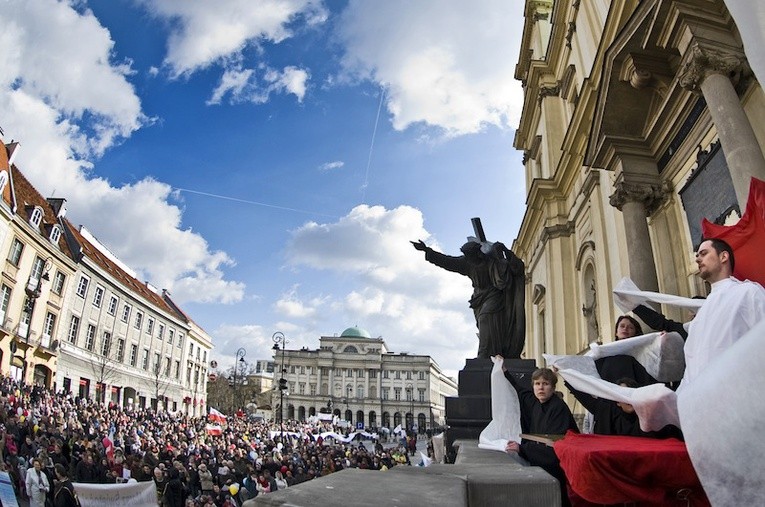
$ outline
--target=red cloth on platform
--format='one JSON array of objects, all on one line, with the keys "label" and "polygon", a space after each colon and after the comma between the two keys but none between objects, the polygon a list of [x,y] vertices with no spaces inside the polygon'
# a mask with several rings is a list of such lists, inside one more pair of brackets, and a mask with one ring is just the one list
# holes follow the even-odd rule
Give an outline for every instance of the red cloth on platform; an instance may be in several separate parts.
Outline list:
[{"label": "red cloth on platform", "polygon": [[597,504],[613,504],[625,502],[644,502],[648,505],[663,506],[678,505],[677,492],[682,489],[690,489],[690,506],[710,506],[692,464],[684,443],[675,439],[657,439],[637,437],[567,433],[565,437],[554,444],[554,449],[572,489],[584,499]]},{"label": "red cloth on platform", "polygon": [[765,287],[765,263],[761,262],[765,250],[765,181],[752,178],[745,212],[737,224],[731,226],[717,225],[705,219],[702,220],[702,233],[705,238],[717,238],[726,241],[734,251],[735,261],[735,269],[733,276],[740,280],[748,279],[759,283]]}]

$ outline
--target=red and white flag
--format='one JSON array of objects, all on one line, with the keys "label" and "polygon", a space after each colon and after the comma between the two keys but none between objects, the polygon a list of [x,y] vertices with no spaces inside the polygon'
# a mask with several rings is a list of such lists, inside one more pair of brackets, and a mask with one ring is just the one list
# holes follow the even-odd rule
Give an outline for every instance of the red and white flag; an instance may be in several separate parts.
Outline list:
[{"label": "red and white flag", "polygon": [[220,425],[221,424],[207,424],[206,426],[207,434],[211,436],[218,436],[222,435],[222,429]]},{"label": "red and white flag", "polygon": [[226,421],[227,417],[223,414],[217,410],[211,407],[210,406],[209,416],[208,416],[210,421],[221,424],[226,423]]}]

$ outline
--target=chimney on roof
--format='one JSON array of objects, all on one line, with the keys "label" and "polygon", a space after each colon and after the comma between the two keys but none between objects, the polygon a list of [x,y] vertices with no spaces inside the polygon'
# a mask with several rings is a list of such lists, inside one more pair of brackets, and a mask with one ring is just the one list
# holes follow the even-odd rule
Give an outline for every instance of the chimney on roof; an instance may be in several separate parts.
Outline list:
[{"label": "chimney on roof", "polygon": [[20,144],[12,140],[11,142],[5,145],[8,153],[8,162],[9,168],[12,166],[15,159],[15,157],[19,150]]},{"label": "chimney on roof", "polygon": [[66,215],[67,209],[65,204],[67,199],[62,198],[58,198],[48,197],[47,201],[53,209],[56,214],[56,218],[62,218]]}]

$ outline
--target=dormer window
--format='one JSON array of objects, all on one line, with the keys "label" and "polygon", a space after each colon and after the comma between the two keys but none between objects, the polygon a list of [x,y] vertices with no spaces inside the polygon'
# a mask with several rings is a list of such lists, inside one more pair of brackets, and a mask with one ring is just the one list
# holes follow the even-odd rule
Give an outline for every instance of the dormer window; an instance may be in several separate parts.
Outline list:
[{"label": "dormer window", "polygon": [[30,225],[37,228],[40,224],[43,216],[43,209],[39,206],[35,206],[32,211],[30,215],[29,221]]},{"label": "dormer window", "polygon": [[49,238],[52,243],[57,244],[60,238],[61,233],[61,229],[59,225],[53,225],[50,232]]}]

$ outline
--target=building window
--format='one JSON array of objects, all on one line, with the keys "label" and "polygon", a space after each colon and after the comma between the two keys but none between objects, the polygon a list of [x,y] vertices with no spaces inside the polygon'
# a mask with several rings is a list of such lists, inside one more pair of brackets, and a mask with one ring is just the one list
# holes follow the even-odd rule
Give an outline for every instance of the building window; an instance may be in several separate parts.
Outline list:
[{"label": "building window", "polygon": [[118,299],[117,297],[112,295],[110,298],[109,304],[107,309],[107,313],[110,315],[114,316],[116,314],[116,310],[118,305]]},{"label": "building window", "polygon": [[129,361],[131,366],[135,367],[137,363],[137,352],[138,346],[135,344],[131,344],[130,357],[130,361]]},{"label": "building window", "polygon": [[315,383],[311,383],[310,386],[310,394],[311,396],[315,396],[316,394],[316,385]]},{"label": "building window", "polygon": [[200,361],[201,357],[201,346],[197,346],[196,353],[196,360],[199,361]]},{"label": "building window", "polygon": [[400,374],[401,372],[397,370],[396,370],[395,374],[395,378],[396,380],[400,380],[401,376]]},{"label": "building window", "polygon": [[346,368],[345,371],[345,376],[350,378],[351,376],[352,378],[352,369],[348,368]]},{"label": "building window", "polygon": [[148,318],[147,320],[147,324],[146,333],[150,335],[153,333],[154,326],[155,320],[152,318]]},{"label": "building window", "polygon": [[207,363],[207,353],[206,349],[203,353],[203,357],[202,362]]},{"label": "building window", "polygon": [[116,358],[119,363],[122,363],[124,360],[125,344],[125,340],[123,339],[118,339],[117,357]]},{"label": "building window", "polygon": [[96,330],[95,326],[91,324],[88,324],[86,335],[85,349],[92,351],[94,346],[94,342]]},{"label": "building window", "polygon": [[[164,336],[165,328],[164,324],[159,323],[158,328],[158,335],[157,335],[159,340],[163,340]],[[172,345],[172,342],[169,338],[168,343],[170,345]]]},{"label": "building window", "polygon": [[0,290],[0,326],[5,327],[5,318],[9,304],[10,299],[12,290],[9,286],[3,284]]},{"label": "building window", "polygon": [[386,387],[381,389],[382,400],[388,400],[389,398],[389,388]]},{"label": "building window", "polygon": [[358,385],[356,391],[356,398],[362,399],[363,397],[364,399],[364,386],[362,385]]},{"label": "building window", "polygon": [[130,305],[126,304],[123,307],[123,309],[121,319],[122,322],[126,323],[129,321],[130,315],[132,308]]},{"label": "building window", "polygon": [[377,377],[377,370],[371,369],[369,370],[368,371],[368,375],[370,379],[376,379]]},{"label": "building window", "polygon": [[412,401],[413,397],[412,388],[410,387],[409,386],[406,390],[406,401]]},{"label": "building window", "polygon": [[300,369],[300,374],[304,375],[306,371],[305,368],[305,366],[301,366]]},{"label": "building window", "polygon": [[291,367],[290,365],[290,374],[295,374],[296,372],[296,366],[292,365]]},{"label": "building window", "polygon": [[20,260],[24,249],[24,245],[21,241],[16,238],[14,238],[11,248],[9,253],[8,260],[11,264],[17,267],[19,266]]},{"label": "building window", "polygon": [[362,369],[357,369],[356,372],[356,377],[359,378],[364,378],[364,370]]},{"label": "building window", "polygon": [[[182,348],[183,344],[183,335],[179,334],[178,338],[177,347],[178,348]],[[170,338],[169,343],[172,343],[172,341]]]},{"label": "building window", "polygon": [[180,378],[180,370],[181,364],[180,360],[176,360],[175,363],[175,375],[176,380]]},{"label": "building window", "polygon": [[135,318],[134,324],[134,328],[139,330],[142,328],[143,318],[143,313],[141,312],[137,312]]},{"label": "building window", "polygon": [[29,223],[34,227],[39,227],[41,221],[43,216],[43,212],[41,207],[35,206],[30,216]]},{"label": "building window", "polygon": [[394,397],[396,401],[400,401],[401,399],[401,388],[397,387],[395,388],[394,389]]},{"label": "building window", "polygon": [[143,369],[148,371],[149,365],[149,350],[145,348],[142,353],[142,367]]},{"label": "building window", "polygon": [[341,376],[342,373],[341,372],[342,370],[338,368],[335,368],[334,373],[335,376],[337,377]]},{"label": "building window", "polygon": [[382,378],[384,379],[388,379],[389,377],[389,371],[385,370],[382,373]]},{"label": "building window", "polygon": [[194,348],[194,343],[190,343],[189,350],[189,357],[192,358],[193,358]]},{"label": "building window", "polygon": [[171,362],[171,358],[166,356],[165,361],[164,376],[169,377],[170,375]]},{"label": "building window", "polygon": [[426,379],[426,375],[424,371],[420,371],[419,374],[419,380],[424,380]]},{"label": "building window", "polygon": [[299,394],[304,395],[305,393],[305,384],[304,382],[300,382],[299,385]]},{"label": "building window", "polygon": [[158,375],[160,372],[161,365],[160,360],[160,353],[156,352],[154,355],[154,367],[153,371]]},{"label": "building window", "polygon": [[412,373],[411,371],[407,371],[406,374],[406,379],[408,380],[412,380]]},{"label": "building window", "polygon": [[58,225],[54,225],[51,229],[50,236],[49,238],[52,243],[57,244],[59,240],[61,234],[61,230],[59,226]]},{"label": "building window", "polygon": [[56,320],[56,315],[48,311],[45,318],[43,330],[43,340],[47,340],[48,342],[47,346],[49,346],[50,337],[54,335],[55,326]]},{"label": "building window", "polygon": [[94,307],[100,308],[101,306],[104,294],[104,289],[97,285],[95,290],[92,303]]},{"label": "building window", "polygon": [[79,330],[80,322],[80,317],[73,315],[71,317],[70,324],[67,337],[69,343],[76,344]]},{"label": "building window", "polygon": [[425,389],[421,388],[419,388],[418,391],[418,401],[421,402],[425,402]]},{"label": "building window", "polygon": [[85,276],[81,276],[79,280],[76,292],[77,296],[84,298],[86,296],[89,283],[89,279]]},{"label": "building window", "polygon": [[101,355],[105,357],[109,357],[110,352],[111,348],[111,333],[105,331],[102,338],[102,346]]},{"label": "building window", "polygon": [[66,275],[60,271],[57,271],[52,285],[51,290],[54,294],[58,295],[62,295],[64,288],[66,279]]}]

